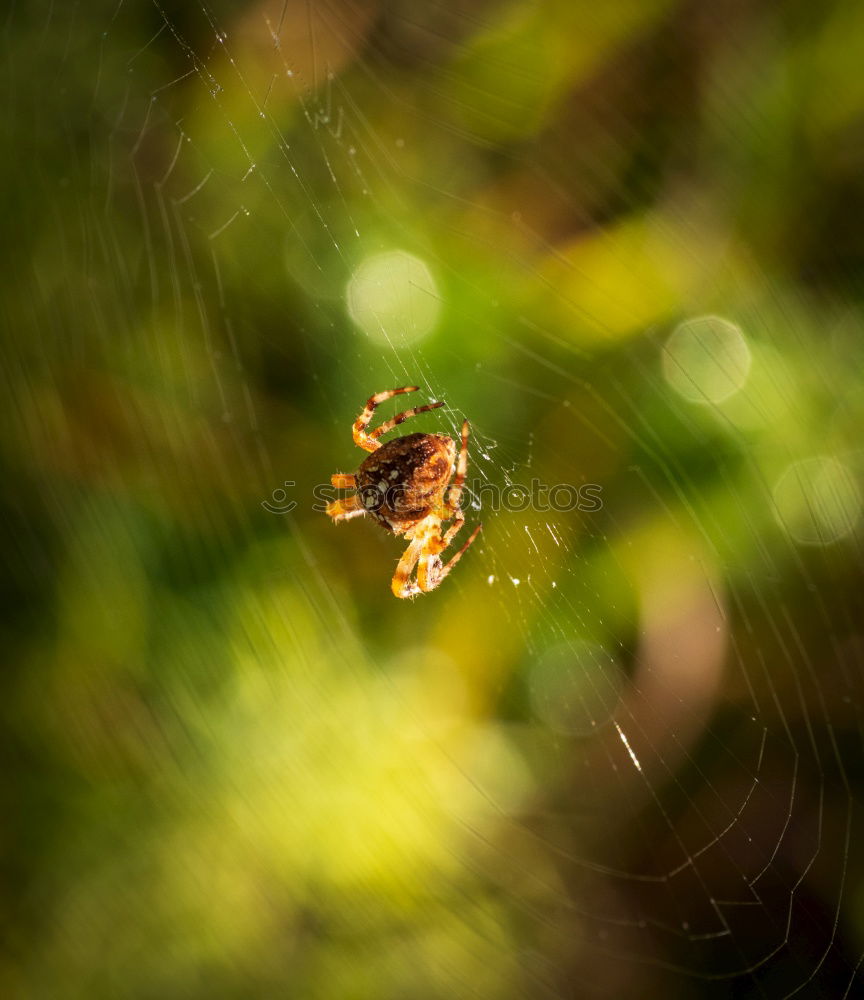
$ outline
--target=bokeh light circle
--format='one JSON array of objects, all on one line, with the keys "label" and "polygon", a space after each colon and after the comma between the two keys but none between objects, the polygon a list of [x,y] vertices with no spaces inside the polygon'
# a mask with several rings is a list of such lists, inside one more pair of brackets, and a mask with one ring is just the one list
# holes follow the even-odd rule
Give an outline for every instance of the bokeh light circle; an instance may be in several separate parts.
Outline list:
[{"label": "bokeh light circle", "polygon": [[776,516],[780,524],[796,542],[806,545],[828,545],[852,533],[860,518],[862,504],[861,493],[849,468],[833,456],[819,456],[794,462],[782,473],[773,490]]},{"label": "bokeh light circle", "polygon": [[750,349],[741,329],[735,324],[721,317],[710,315],[689,319],[679,324],[667,340],[662,353],[662,363],[664,376],[671,387],[681,396],[691,402],[705,404],[717,404],[736,394],[747,381],[752,361]]},{"label": "bokeh light circle", "polygon": [[417,256],[402,250],[395,250],[369,256],[362,260],[351,276],[346,289],[347,310],[352,320],[371,340],[398,348],[420,341],[434,329],[440,313],[440,294],[434,276],[425,262]]}]

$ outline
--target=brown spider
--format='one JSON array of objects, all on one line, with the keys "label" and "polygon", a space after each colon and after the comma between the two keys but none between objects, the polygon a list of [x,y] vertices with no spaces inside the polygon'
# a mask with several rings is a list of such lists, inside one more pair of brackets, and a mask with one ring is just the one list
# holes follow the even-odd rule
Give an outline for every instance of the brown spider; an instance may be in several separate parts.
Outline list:
[{"label": "brown spider", "polygon": [[[440,556],[466,521],[459,505],[467,468],[468,420],[462,423],[461,450],[456,460],[456,442],[444,434],[412,433],[382,444],[377,439],[410,417],[442,406],[443,402],[435,402],[401,412],[368,434],[366,430],[378,405],[394,396],[416,391],[417,385],[381,391],[370,397],[362,413],[353,424],[353,439],[358,446],[372,453],[361,464],[356,474],[336,474],[331,477],[332,486],[343,489],[356,488],[355,495],[329,503],[326,512],[336,522],[369,513],[384,529],[411,540],[393,575],[391,587],[396,597],[405,598],[433,590],[442,582],[477,536],[483,525],[478,525],[460,550],[443,566]],[[442,534],[441,523],[452,519],[454,523]],[[416,565],[417,581],[410,579]]]}]

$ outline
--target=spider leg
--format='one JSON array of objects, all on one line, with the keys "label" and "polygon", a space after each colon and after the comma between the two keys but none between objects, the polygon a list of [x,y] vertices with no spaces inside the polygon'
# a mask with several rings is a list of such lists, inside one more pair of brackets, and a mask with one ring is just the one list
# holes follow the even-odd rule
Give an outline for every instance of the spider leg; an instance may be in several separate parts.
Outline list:
[{"label": "spider leg", "polygon": [[326,512],[335,522],[345,520],[365,514],[366,510],[362,505],[359,496],[355,495],[349,497],[335,500],[327,505]]},{"label": "spider leg", "polygon": [[356,477],[352,474],[338,474],[338,473],[331,476],[331,483],[333,487],[340,489],[356,488]]},{"label": "spider leg", "polygon": [[433,403],[417,407],[401,412],[374,430],[369,433],[368,438],[376,439],[385,434],[406,420],[421,413],[438,408],[444,405],[443,401],[438,401]]},{"label": "spider leg", "polygon": [[408,386],[399,388],[382,391],[369,398],[363,411],[354,423],[352,430],[355,444],[367,451],[372,452],[378,449],[381,445],[374,437],[367,434],[365,430],[371,420],[377,406],[396,395],[415,391],[420,387],[414,386]]},{"label": "spider leg", "polygon": [[444,549],[449,545],[453,538],[463,526],[465,522],[465,517],[462,511],[457,509],[453,515],[454,522],[447,530],[442,539]]},{"label": "spider leg", "polygon": [[394,595],[399,598],[413,597],[420,592],[418,584],[410,578],[421,555],[426,539],[424,535],[412,540],[400,559],[391,582],[391,588]]},{"label": "spider leg", "polygon": [[[461,436],[462,440],[460,453],[457,462],[456,473],[448,492],[447,506],[451,512],[458,511],[463,487],[467,472],[469,424],[466,419],[462,426]],[[448,533],[452,535],[456,533],[450,528]]]},{"label": "spider leg", "polygon": [[464,523],[464,517],[458,512],[454,523],[447,531],[443,537],[433,537],[427,540],[420,562],[417,575],[419,589],[425,593],[436,588],[456,565],[482,529],[482,523],[477,526],[463,546],[447,563],[443,565],[439,553],[444,550]]}]

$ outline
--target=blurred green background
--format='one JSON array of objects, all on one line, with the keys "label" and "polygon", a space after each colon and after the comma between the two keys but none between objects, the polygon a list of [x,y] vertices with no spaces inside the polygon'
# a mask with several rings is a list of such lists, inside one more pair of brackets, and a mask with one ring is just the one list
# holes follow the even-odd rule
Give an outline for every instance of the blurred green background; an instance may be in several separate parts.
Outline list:
[{"label": "blurred green background", "polygon": [[[0,994],[12,998],[608,998],[858,996],[864,938],[861,554],[864,158],[864,6],[857,2],[491,1],[85,2],[13,4],[2,28],[3,531],[3,890]],[[371,392],[411,383],[448,406],[417,419],[414,428],[455,433],[466,416],[472,423],[469,528],[483,518],[485,531],[439,591],[400,603],[388,584],[404,544],[367,522],[334,526],[315,505],[316,488],[360,463],[349,427]],[[600,487],[602,510],[544,510],[489,498],[531,484]]]}]

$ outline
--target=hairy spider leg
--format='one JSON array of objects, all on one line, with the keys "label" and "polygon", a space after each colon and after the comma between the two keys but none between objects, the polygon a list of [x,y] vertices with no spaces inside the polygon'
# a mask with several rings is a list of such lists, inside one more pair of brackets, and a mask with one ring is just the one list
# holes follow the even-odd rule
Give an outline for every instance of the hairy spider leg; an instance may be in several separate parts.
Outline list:
[{"label": "hairy spider leg", "polygon": [[461,437],[461,448],[457,463],[456,474],[449,488],[447,506],[451,512],[458,511],[463,487],[467,472],[469,423],[466,419],[462,424]]},{"label": "hairy spider leg", "polygon": [[477,526],[463,546],[447,563],[443,565],[439,553],[444,550],[464,522],[464,517],[460,517],[442,538],[438,536],[428,539],[425,546],[419,562],[417,577],[418,588],[425,593],[435,588],[442,582],[455,566],[480,532],[482,528],[482,523]]},{"label": "hairy spider leg", "polygon": [[372,452],[381,447],[380,443],[366,433],[365,429],[371,420],[375,410],[381,403],[397,395],[417,391],[418,386],[407,386],[399,388],[382,391],[369,398],[363,411],[354,423],[352,430],[355,444],[367,451]]},{"label": "hairy spider leg", "polygon": [[416,407],[399,413],[376,429],[369,433],[368,437],[376,439],[385,434],[404,421],[421,413],[429,411],[440,407],[444,405],[444,401],[439,401]]},{"label": "hairy spider leg", "polygon": [[359,497],[356,495],[333,501],[327,505],[326,512],[335,522],[345,520],[362,515],[366,513],[365,509],[362,505]]},{"label": "hairy spider leg", "polygon": [[412,540],[400,559],[391,582],[391,589],[394,595],[399,598],[406,598],[414,596],[421,591],[416,582],[410,579],[423,549],[425,538],[421,536]]},{"label": "hairy spider leg", "polygon": [[[478,525],[463,546],[447,563],[443,565],[439,553],[446,549],[455,535],[463,525],[465,520],[460,510],[456,515],[456,520],[442,537],[440,533],[440,523],[437,519],[413,539],[400,560],[391,583],[392,592],[399,598],[406,598],[435,589],[447,576],[476,538],[482,528],[482,524]],[[417,581],[410,578],[417,566]]]},{"label": "hairy spider leg", "polygon": [[345,489],[356,488],[356,478],[354,474],[340,474],[338,473],[331,476],[331,482],[332,486],[338,489]]},{"label": "hairy spider leg", "polygon": [[461,509],[457,509],[452,515],[454,522],[447,530],[442,539],[443,545],[442,551],[450,544],[453,538],[463,526],[465,522],[465,517]]}]

